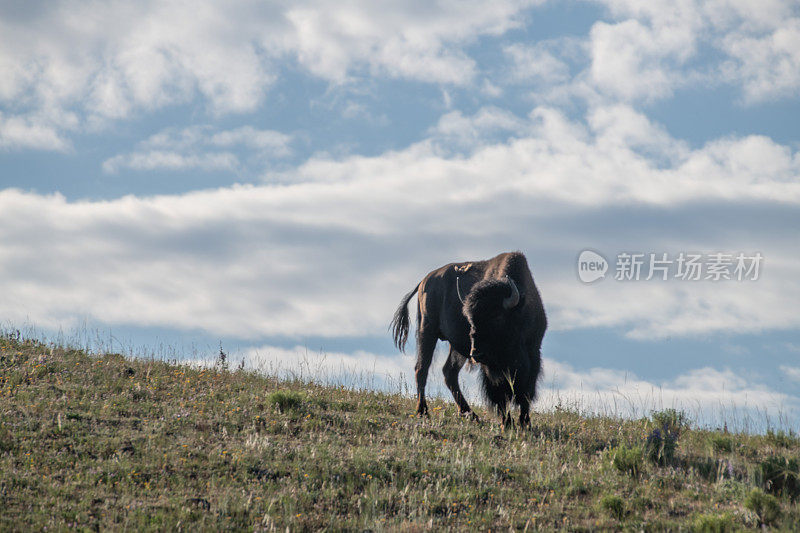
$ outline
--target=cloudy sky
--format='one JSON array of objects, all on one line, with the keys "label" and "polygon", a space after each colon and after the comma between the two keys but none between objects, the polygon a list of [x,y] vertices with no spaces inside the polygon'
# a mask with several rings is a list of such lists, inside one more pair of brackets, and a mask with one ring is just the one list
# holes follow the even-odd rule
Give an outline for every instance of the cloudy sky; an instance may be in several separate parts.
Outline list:
[{"label": "cloudy sky", "polygon": [[[210,356],[220,345],[252,364],[372,373],[392,383],[410,377],[414,358],[393,348],[386,328],[396,304],[428,271],[448,262],[485,258],[516,248],[527,254],[549,316],[540,409],[560,400],[611,412],[680,406],[708,421],[791,423],[800,420],[800,81],[800,7],[795,0],[568,1],[418,2],[230,1],[86,2],[12,0],[0,3],[0,315],[6,326],[33,326],[46,335],[86,328],[124,346],[195,346],[186,357]],[[577,257],[588,248],[608,261],[606,276],[590,284],[579,280]],[[640,279],[617,279],[625,254],[644,254]],[[680,277],[680,254],[699,255],[700,280]],[[734,275],[738,255],[763,258],[747,276]],[[730,279],[715,279],[712,269],[717,255]],[[650,278],[651,253],[668,267]]]}]

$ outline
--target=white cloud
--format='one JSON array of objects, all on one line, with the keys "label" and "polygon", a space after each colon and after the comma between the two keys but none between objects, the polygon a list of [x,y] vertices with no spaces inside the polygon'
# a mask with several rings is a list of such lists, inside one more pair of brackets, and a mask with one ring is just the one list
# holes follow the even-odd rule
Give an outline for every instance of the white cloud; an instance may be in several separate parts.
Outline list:
[{"label": "white cloud", "polygon": [[459,111],[452,111],[442,116],[434,127],[430,128],[429,132],[441,146],[451,145],[472,150],[479,144],[487,144],[491,141],[496,141],[495,136],[503,134],[513,136],[518,136],[530,130],[530,126],[528,122],[507,111],[494,107],[486,107],[481,109],[474,116],[466,116]]},{"label": "white cloud", "polygon": [[[393,353],[387,355],[358,350],[352,352],[317,350],[302,345],[298,345],[288,348],[271,345],[259,345],[247,347],[236,352],[226,352],[226,363],[231,367],[241,366],[249,370],[255,370],[267,375],[322,383],[332,386],[343,386],[387,390],[394,392],[407,392],[410,385],[408,379],[413,373],[414,358],[411,354]],[[215,354],[207,357],[195,357],[181,360],[181,362],[199,366],[208,367],[219,364],[219,356]],[[444,393],[443,380],[432,372],[426,390],[431,395]]]},{"label": "white cloud", "polygon": [[544,365],[543,393],[537,405],[539,409],[559,405],[573,406],[583,411],[614,416],[636,417],[649,416],[650,412],[671,408],[684,410],[696,424],[721,426],[724,422],[732,430],[761,430],[777,425],[796,424],[800,418],[800,402],[798,398],[777,392],[767,384],[753,382],[729,369],[721,370],[709,367],[694,369],[665,381],[648,381],[626,371],[604,368],[594,368],[581,372],[566,364],[545,358]]},{"label": "white cloud", "polygon": [[787,343],[782,344],[781,349],[800,354],[800,344],[791,343]]},{"label": "white cloud", "polygon": [[[376,380],[380,386],[400,384],[413,374],[413,356],[399,354],[381,355],[359,350],[352,352],[334,352],[309,350],[306,346],[297,346],[288,349],[267,345],[246,349],[243,355],[246,367],[257,369],[270,374],[290,374],[301,379],[312,379],[317,381],[342,382],[346,381],[353,385],[374,385]],[[357,383],[360,379],[367,383]]]},{"label": "white cloud", "polygon": [[241,161],[234,153],[220,149],[235,150],[244,150],[250,155],[262,160],[285,157],[291,154],[291,136],[274,130],[260,130],[248,125],[230,130],[215,131],[209,126],[194,126],[185,129],[168,128],[151,136],[139,144],[138,150],[131,153],[117,155],[103,162],[103,170],[108,173],[115,173],[124,168],[139,170],[182,170],[193,169],[209,171],[222,170],[235,171],[241,168]]},{"label": "white cloud", "polygon": [[783,373],[790,379],[799,383],[800,383],[800,367],[794,367],[782,365],[780,368]]},{"label": "white cloud", "polygon": [[487,80],[493,65],[483,65],[467,51],[483,37],[495,38],[525,24],[530,9],[543,3],[539,0],[469,1],[455,5],[449,2],[334,3],[318,0],[267,3],[245,0],[224,3],[208,0],[187,5],[176,0],[167,2],[76,4],[67,2],[14,4],[0,8],[0,106],[5,106],[4,148],[65,149],[67,134],[79,126],[37,119],[51,110],[63,115],[73,113],[83,129],[90,130],[133,115],[198,100],[213,114],[250,112],[262,106],[284,67],[293,65],[330,83],[352,86],[364,78],[395,78],[442,85],[447,100],[453,95],[446,87],[471,87],[494,99],[504,92],[499,82],[532,84],[544,102],[573,97],[596,103],[648,101],[668,97],[681,86],[730,84],[741,85],[746,103],[793,95],[800,86],[800,15],[792,1],[771,0],[757,7],[739,0],[633,2],[629,0],[603,0],[611,20],[597,20],[588,35],[561,37],[532,44],[512,43],[503,45],[513,79]]},{"label": "white cloud", "polygon": [[[312,159],[297,170],[295,179],[316,182],[353,181],[361,174],[376,187],[377,183],[407,191],[408,201],[414,203],[416,191],[441,186],[442,192],[451,187],[466,191],[475,199],[507,192],[523,193],[532,197],[574,203],[588,207],[611,203],[642,202],[659,206],[706,199],[747,200],[758,199],[790,203],[800,202],[800,155],[762,136],[721,139],[693,152],[628,106],[594,108],[590,113],[590,131],[582,123],[570,121],[554,108],[536,107],[526,122],[515,120],[505,112],[488,108],[467,119],[459,113],[445,115],[433,133],[463,133],[462,137],[475,138],[473,131],[516,130],[527,132],[505,143],[491,144],[477,143],[468,159],[440,157],[437,143],[422,142],[398,152],[390,152],[380,157],[352,157],[339,161]],[[665,167],[662,158],[668,158],[672,163]]]},{"label": "white cloud", "polygon": [[[604,283],[589,290],[564,280],[555,281],[546,289],[555,305],[553,327],[559,329],[569,329],[585,327],[625,327],[628,337],[646,340],[697,335],[713,332],[726,332],[750,333],[779,328],[797,328],[797,321],[791,316],[780,281],[774,279],[769,281],[751,282],[751,286],[692,282],[675,282],[655,285],[644,283]],[[787,281],[786,291],[793,294],[800,291],[797,282]],[[782,281],[790,277],[790,272],[782,271],[774,276]],[[761,308],[753,312],[749,311],[754,304]]]},{"label": "white cloud", "polygon": [[254,42],[254,31],[267,32],[274,28],[267,13],[260,12],[261,21],[247,16],[252,6],[246,2],[233,6],[198,3],[192,5],[190,18],[186,17],[186,7],[177,2],[127,4],[123,3],[79,4],[62,2],[54,4],[30,4],[20,9],[24,16],[4,16],[0,41],[0,54],[3,63],[14,66],[12,71],[25,72],[5,84],[2,93],[8,100],[22,98],[34,105],[42,102],[55,106],[81,105],[84,101],[88,109],[103,116],[123,117],[132,106],[150,108],[176,101],[186,101],[195,90],[207,98],[214,109],[236,111],[252,109],[261,99],[270,77],[259,60]]},{"label": "white cloud", "polygon": [[71,146],[70,142],[62,136],[60,129],[48,121],[41,120],[36,117],[26,116],[7,116],[0,112],[0,148],[11,149],[26,148],[50,151],[67,151]]},{"label": "white cloud", "polygon": [[633,18],[622,22],[611,24],[599,22],[594,25],[591,31],[591,78],[598,87],[625,101],[642,99],[651,100],[670,96],[675,87],[685,82],[686,74],[679,67],[681,62],[690,55],[694,47],[694,36],[688,31],[682,31],[682,38],[676,38],[673,28],[649,28]]},{"label": "white cloud", "polygon": [[493,84],[492,82],[487,79],[486,78],[483,82],[480,90],[482,94],[490,98],[497,98],[503,95],[503,89],[497,85]]},{"label": "white cloud", "polygon": [[520,44],[515,44],[505,47],[504,52],[512,61],[512,77],[518,81],[531,81],[549,84],[566,82],[569,78],[570,71],[568,65],[560,59],[550,50],[553,46],[546,43],[539,43],[533,46],[528,46]]},{"label": "white cloud", "polygon": [[449,2],[394,2],[378,4],[367,2],[344,5],[324,2],[311,3],[294,7],[287,11],[287,18],[293,23],[299,61],[312,71],[325,78],[342,81],[354,65],[364,64],[373,71],[385,73],[391,76],[443,83],[462,84],[471,81],[475,73],[475,62],[464,53],[462,47],[482,35],[499,35],[520,24],[520,15],[523,8],[543,2],[534,0],[493,2],[490,6],[480,1],[461,2],[456,5]]},{"label": "white cloud", "polygon": [[608,152],[623,151],[631,149],[638,152],[643,152],[657,161],[661,158],[673,164],[678,164],[687,158],[690,152],[686,143],[673,138],[660,126],[651,122],[647,117],[627,106],[621,105],[615,105],[595,108],[590,111],[588,118],[589,125],[596,133],[597,137],[596,141],[599,147]]},{"label": "white cloud", "polygon": [[591,79],[600,90],[623,101],[659,99],[670,96],[679,87],[701,84],[707,86],[726,82],[741,86],[746,102],[754,103],[795,94],[800,84],[800,13],[792,0],[774,0],[756,3],[739,0],[688,0],[677,2],[656,1],[644,3],[630,0],[598,0],[607,7],[616,22],[597,21],[591,29]]},{"label": "white cloud", "polygon": [[150,136],[139,144],[140,147],[154,149],[170,149],[181,150],[195,147],[201,145],[209,144],[209,136],[213,135],[211,126],[206,125],[186,127],[182,129],[171,127],[163,130]]},{"label": "white cloud", "polygon": [[290,155],[291,151],[289,147],[291,136],[272,130],[260,130],[256,129],[251,126],[245,126],[231,130],[223,131],[214,134],[210,141],[211,144],[224,147],[241,145],[267,153],[276,156],[285,156]]},{"label": "white cloud", "polygon": [[194,155],[187,155],[171,151],[152,150],[145,152],[135,152],[130,154],[114,156],[103,163],[103,170],[108,173],[115,173],[124,168],[150,171],[159,169],[170,170],[194,170],[215,171],[219,170],[234,171],[240,165],[236,156],[228,152],[222,152]]},{"label": "white cloud", "polygon": [[[477,34],[486,32],[487,26],[499,22],[493,15],[484,21],[468,5],[463,19],[457,20],[453,13],[436,6],[427,14],[433,17],[428,21],[418,18],[421,13],[414,12],[423,6],[384,5],[371,7],[367,5],[343,7],[322,4],[309,8],[305,7],[290,9],[285,15],[292,24],[295,34],[298,60],[315,75],[340,83],[345,81],[354,63],[360,63],[394,77],[460,84],[470,81],[475,72],[475,63],[457,48],[448,49],[444,42],[451,39],[459,41],[468,38],[465,31],[473,27]],[[500,18],[509,15],[500,9]]]},{"label": "white cloud", "polygon": [[297,51],[298,60],[312,72],[324,78],[342,82],[353,69],[361,66],[396,77],[443,83],[467,83],[475,74],[475,63],[461,49],[463,44],[470,43],[480,35],[499,35],[518,25],[520,12],[524,7],[540,2],[522,1],[506,1],[492,4],[491,9],[482,1],[459,2],[457,10],[449,2],[391,2],[378,5],[370,2],[356,2],[345,5],[325,2],[311,2],[294,5],[286,11],[286,17],[293,27],[289,46]]},{"label": "white cloud", "polygon": [[726,35],[722,41],[722,47],[732,59],[725,65],[728,76],[743,83],[744,94],[747,101],[756,102],[782,96],[795,96],[800,88],[800,17],[788,19],[769,33],[753,36],[737,32]]},{"label": "white cloud", "polygon": [[[591,110],[588,127],[568,120],[552,109],[538,108],[525,120],[488,109],[471,117],[449,116],[479,132],[473,148],[453,154],[439,137],[374,157],[316,158],[277,177],[282,185],[241,186],[152,198],[127,197],[103,202],[67,202],[64,198],[7,190],[0,193],[1,315],[21,323],[27,317],[44,326],[69,322],[82,315],[108,323],[203,329],[210,332],[251,338],[300,335],[342,336],[382,334],[400,296],[430,269],[453,260],[487,257],[505,249],[521,248],[528,252],[554,328],[617,327],[636,337],[683,336],[719,331],[747,332],[800,326],[794,309],[800,294],[792,221],[800,204],[800,158],[795,151],[758,136],[718,140],[698,149],[689,149],[627,107]],[[579,284],[574,271],[576,253],[587,246],[604,252],[759,251],[765,257],[761,279],[754,282],[603,282],[590,286]],[[213,130],[174,130],[151,138],[146,150],[180,154],[152,162],[144,156],[139,165],[200,165],[204,162],[180,159],[186,148],[215,138]],[[499,128],[517,132],[512,139],[487,143],[479,130]]]},{"label": "white cloud", "polygon": [[[0,9],[0,65],[4,74],[0,82],[0,104],[13,105],[28,114],[51,108],[81,112],[88,124],[127,117],[137,111],[151,111],[167,105],[188,102],[199,95],[213,114],[248,112],[263,104],[282,64],[295,61],[314,75],[334,83],[342,83],[355,75],[380,75],[442,84],[467,84],[476,76],[475,62],[465,54],[462,48],[482,35],[498,35],[519,24],[520,11],[534,2],[511,0],[493,3],[490,9],[481,1],[461,2],[457,7],[447,2],[397,2],[377,4],[361,1],[344,4],[312,0],[301,2],[259,2],[252,0],[221,2],[208,0],[189,5],[181,1],[89,4],[67,2],[12,4]],[[52,145],[50,140],[5,145],[35,148]]]}]

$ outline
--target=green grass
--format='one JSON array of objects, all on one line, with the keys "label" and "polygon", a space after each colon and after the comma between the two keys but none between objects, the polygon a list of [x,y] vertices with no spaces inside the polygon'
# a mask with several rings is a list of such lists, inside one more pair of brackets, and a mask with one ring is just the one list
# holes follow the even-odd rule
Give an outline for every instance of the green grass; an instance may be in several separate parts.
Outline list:
[{"label": "green grass", "polygon": [[[504,430],[480,409],[481,424],[457,417],[452,401],[430,400],[431,418],[414,418],[414,399],[402,396],[290,381],[221,366],[205,369],[127,358],[114,354],[97,356],[6,335],[0,341],[0,530],[178,530],[453,530],[640,530],[731,531],[757,527],[761,522],[790,531],[800,519],[795,487],[800,444],[794,436],[726,434],[692,428],[676,413],[656,413],[648,419],[632,420],[583,416],[568,410],[534,414],[530,431]],[[648,460],[646,439],[666,423],[681,429],[669,462]]]}]

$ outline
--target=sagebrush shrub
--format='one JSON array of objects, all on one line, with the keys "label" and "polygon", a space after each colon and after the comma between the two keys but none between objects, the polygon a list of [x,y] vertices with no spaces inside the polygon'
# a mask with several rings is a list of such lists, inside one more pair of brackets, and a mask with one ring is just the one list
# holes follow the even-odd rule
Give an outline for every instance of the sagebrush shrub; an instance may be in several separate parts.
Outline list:
[{"label": "sagebrush shrub", "polygon": [[722,435],[715,434],[710,436],[709,441],[710,445],[714,452],[729,453],[733,451],[733,441],[730,437]]},{"label": "sagebrush shrub", "polygon": [[769,526],[775,524],[779,519],[781,515],[781,509],[780,504],[774,496],[767,494],[758,489],[753,489],[747,496],[744,502],[744,506],[756,514],[759,522],[759,527],[763,525]]},{"label": "sagebrush shrub", "polygon": [[772,494],[789,497],[790,499],[795,500],[800,496],[800,465],[797,458],[788,459],[779,455],[774,455],[767,458],[760,463],[760,469],[765,490]]},{"label": "sagebrush shrub", "polygon": [[651,419],[655,426],[669,433],[679,435],[682,430],[688,425],[688,416],[682,411],[675,410],[670,408],[665,410],[653,412],[651,415]]},{"label": "sagebrush shrub", "polygon": [[276,406],[280,412],[284,412],[288,410],[300,410],[304,403],[304,398],[302,394],[292,391],[275,391],[268,396],[268,402]]},{"label": "sagebrush shrub", "polygon": [[692,528],[692,533],[727,533],[735,531],[732,517],[726,514],[720,515],[701,514],[695,518]]},{"label": "sagebrush shrub", "polygon": [[625,515],[625,507],[624,502],[621,497],[614,495],[606,495],[601,499],[600,504],[601,508],[608,513],[611,517],[621,521]]},{"label": "sagebrush shrub", "polygon": [[628,447],[624,445],[620,445],[612,450],[612,463],[615,468],[621,472],[636,477],[641,473],[642,465],[642,451],[640,447],[636,446],[632,447]]},{"label": "sagebrush shrub", "polygon": [[645,455],[654,463],[663,466],[673,463],[677,446],[678,434],[670,432],[665,429],[660,429],[656,428],[648,436],[645,443]]}]

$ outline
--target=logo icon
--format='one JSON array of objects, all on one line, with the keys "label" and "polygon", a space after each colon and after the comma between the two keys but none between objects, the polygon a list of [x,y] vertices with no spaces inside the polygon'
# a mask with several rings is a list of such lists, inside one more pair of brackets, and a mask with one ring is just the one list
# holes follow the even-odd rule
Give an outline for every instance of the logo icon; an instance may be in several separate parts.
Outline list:
[{"label": "logo icon", "polygon": [[581,281],[585,283],[591,283],[600,279],[604,278],[608,268],[608,262],[603,256],[591,250],[584,250],[579,254],[577,264],[578,272],[578,276]]}]

